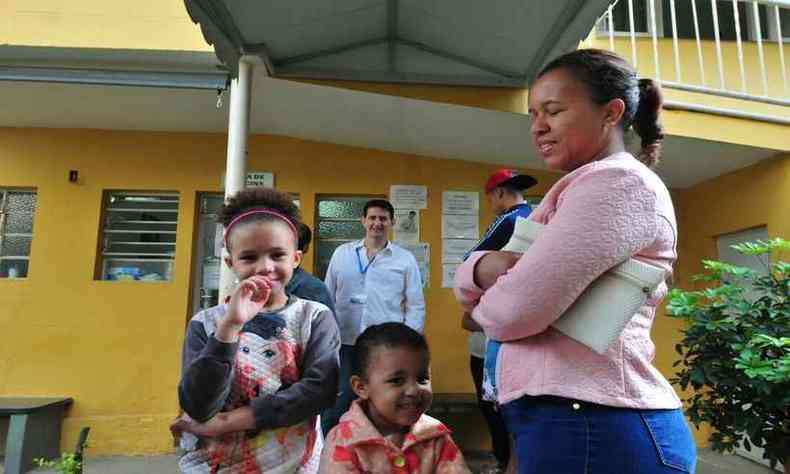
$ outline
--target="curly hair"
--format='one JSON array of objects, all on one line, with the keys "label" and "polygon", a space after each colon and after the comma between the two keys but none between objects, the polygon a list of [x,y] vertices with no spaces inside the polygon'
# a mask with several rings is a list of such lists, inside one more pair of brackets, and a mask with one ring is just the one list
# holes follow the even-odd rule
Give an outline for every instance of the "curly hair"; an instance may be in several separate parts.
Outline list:
[{"label": "curly hair", "polygon": [[[292,202],[292,198],[288,194],[272,188],[260,187],[254,187],[241,190],[229,198],[218,211],[217,222],[221,224],[226,228],[236,217],[250,210],[258,208],[266,208],[283,215],[298,229],[301,222],[300,209]],[[262,222],[279,220],[276,216],[264,214],[255,214],[244,218],[244,222],[252,222],[257,221]]]}]

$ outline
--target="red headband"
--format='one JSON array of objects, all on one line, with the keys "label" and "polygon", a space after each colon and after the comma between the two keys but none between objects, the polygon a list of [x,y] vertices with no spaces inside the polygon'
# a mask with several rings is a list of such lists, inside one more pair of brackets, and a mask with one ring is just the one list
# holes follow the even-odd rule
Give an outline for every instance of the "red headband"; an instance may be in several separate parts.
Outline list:
[{"label": "red headband", "polygon": [[292,220],[283,214],[274,210],[267,208],[256,208],[247,211],[237,216],[225,227],[224,240],[226,248],[228,247],[228,237],[232,228],[241,220],[249,216],[257,214],[264,214],[273,216],[285,222],[291,229],[298,240],[298,231]]}]

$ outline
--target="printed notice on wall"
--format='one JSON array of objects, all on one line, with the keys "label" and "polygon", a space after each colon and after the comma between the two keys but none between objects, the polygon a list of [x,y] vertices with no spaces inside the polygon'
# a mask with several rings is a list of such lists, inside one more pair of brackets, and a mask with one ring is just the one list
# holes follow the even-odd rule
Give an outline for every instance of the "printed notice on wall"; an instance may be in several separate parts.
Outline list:
[{"label": "printed notice on wall", "polygon": [[419,267],[422,281],[423,288],[428,288],[430,285],[430,244],[423,242],[416,242],[412,243],[408,242],[395,242],[400,246],[409,251],[414,255]]},{"label": "printed notice on wall", "polygon": [[447,191],[442,193],[443,200],[442,198],[443,205],[442,214],[479,215],[479,192]]},{"label": "printed notice on wall", "polygon": [[446,264],[449,263],[462,263],[465,255],[474,247],[477,242],[475,239],[443,239],[442,244],[442,263]]},{"label": "printed notice on wall", "polygon": [[414,209],[418,210],[427,208],[427,187],[420,185],[392,185],[390,188],[390,200],[393,206],[397,209]]},{"label": "printed notice on wall", "polygon": [[472,239],[477,240],[479,237],[479,218],[477,214],[473,215],[452,215],[444,214],[442,217],[442,235],[443,239]]},{"label": "printed notice on wall", "polygon": [[246,176],[245,183],[245,187],[257,187],[261,186],[266,187],[274,187],[274,177],[273,173],[267,172],[249,172]]},{"label": "printed notice on wall", "polygon": [[[274,174],[270,172],[250,172],[246,174],[245,181],[245,187],[265,187],[274,188]],[[225,188],[226,176],[223,172],[221,182],[222,186]]]},{"label": "printed notice on wall", "polygon": [[412,209],[397,209],[395,213],[394,234],[394,240],[401,242],[407,242],[414,243],[419,242],[420,220],[420,215],[418,210]]},{"label": "printed notice on wall", "polygon": [[457,264],[443,264],[442,267],[443,270],[442,275],[442,288],[454,288],[455,277],[456,271],[459,265]]}]

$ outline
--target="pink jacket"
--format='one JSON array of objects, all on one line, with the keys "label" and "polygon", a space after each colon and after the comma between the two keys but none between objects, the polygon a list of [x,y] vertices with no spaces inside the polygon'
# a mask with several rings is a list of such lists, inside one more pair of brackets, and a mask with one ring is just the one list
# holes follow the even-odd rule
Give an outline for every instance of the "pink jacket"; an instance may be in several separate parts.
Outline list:
[{"label": "pink jacket", "polygon": [[587,164],[566,175],[553,186],[530,218],[547,226],[522,258],[485,293],[475,285],[473,275],[475,264],[486,252],[474,252],[456,272],[456,297],[483,328],[488,337],[504,342],[499,353],[496,381],[500,403],[506,403],[526,395],[553,395],[611,406],[651,409],[680,408],[680,402],[673,388],[652,364],[656,350],[650,335],[656,307],[668,291],[663,283],[635,315],[605,354],[601,355],[549,327],[576,299],[589,284],[608,269],[632,257],[661,266],[671,272],[676,257],[677,227],[670,195],[660,178],[628,153],[618,153],[601,160]]},{"label": "pink jacket", "polygon": [[465,463],[462,454],[451,438],[449,429],[435,419],[424,414],[406,435],[403,447],[399,448],[383,437],[373,425],[362,409],[361,400],[356,400],[350,409],[341,419],[338,425],[329,432],[322,454],[319,472],[323,474],[361,473],[385,474],[389,473],[398,474],[469,474],[470,472]]}]

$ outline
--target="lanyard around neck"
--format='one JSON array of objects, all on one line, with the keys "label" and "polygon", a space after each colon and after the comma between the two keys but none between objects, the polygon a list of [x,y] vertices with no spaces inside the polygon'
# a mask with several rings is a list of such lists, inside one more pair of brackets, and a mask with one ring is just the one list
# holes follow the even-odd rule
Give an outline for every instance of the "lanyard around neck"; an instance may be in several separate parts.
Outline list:
[{"label": "lanyard around neck", "polygon": [[[360,247],[357,247],[356,252],[358,267],[361,274],[365,275],[372,264],[378,255],[378,253],[373,256],[368,262],[367,265],[363,266],[360,251],[364,246]],[[382,248],[379,252],[383,250]]]}]

